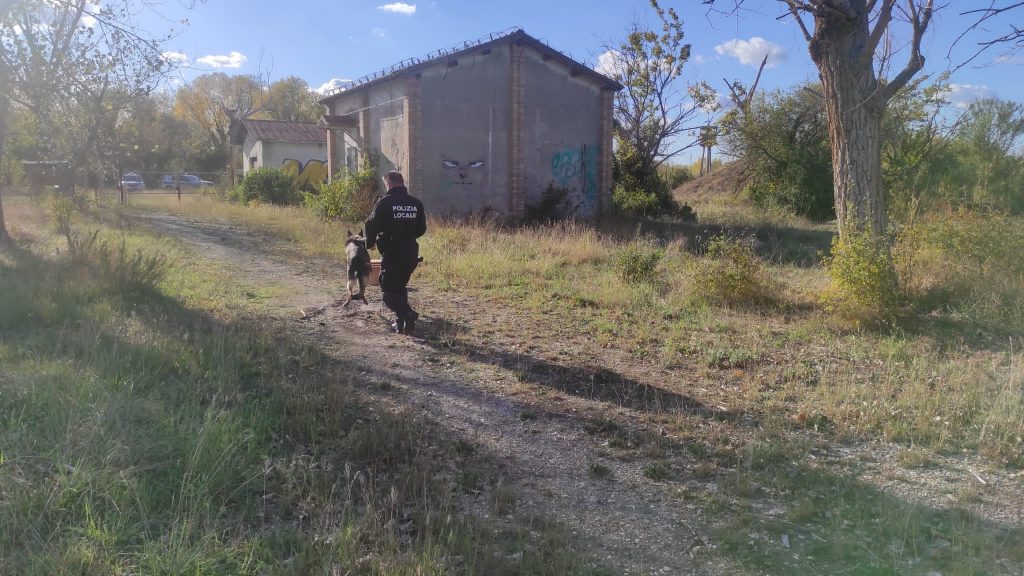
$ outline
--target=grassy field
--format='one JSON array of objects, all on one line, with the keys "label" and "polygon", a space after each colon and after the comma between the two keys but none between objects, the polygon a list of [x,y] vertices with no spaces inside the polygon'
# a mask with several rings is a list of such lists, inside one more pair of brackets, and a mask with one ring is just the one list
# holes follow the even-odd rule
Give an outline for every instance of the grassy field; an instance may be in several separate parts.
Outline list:
[{"label": "grassy field", "polygon": [[[484,222],[432,222],[421,248],[427,262],[416,281],[435,291],[499,304],[513,311],[497,329],[489,319],[467,317],[463,331],[444,336],[444,351],[469,359],[516,342],[540,360],[519,367],[521,391],[542,404],[551,396],[530,385],[553,370],[601,369],[644,390],[643,404],[613,386],[588,393],[608,411],[588,425],[617,458],[647,458],[646,478],[665,484],[678,505],[699,507],[716,520],[716,551],[756,572],[858,574],[1007,574],[1024,564],[1023,528],[989,520],[983,508],[1020,507],[1017,502],[994,502],[975,481],[935,487],[922,479],[956,460],[979,458],[977,472],[1016,480],[1024,460],[1024,268],[1024,225],[1012,219],[961,214],[938,215],[901,234],[896,253],[904,292],[897,315],[880,324],[861,324],[825,310],[820,296],[830,283],[819,257],[832,239],[827,227],[724,205],[697,208],[703,225],[645,222],[592,227],[570,224],[515,229]],[[53,566],[139,566],[141,572],[258,573],[266,566],[308,574],[297,566],[340,566],[340,573],[502,573],[493,551],[523,536],[497,533],[468,521],[447,521],[453,507],[438,460],[479,467],[442,442],[436,455],[417,451],[432,428],[419,414],[388,414],[361,400],[359,375],[278,331],[250,311],[268,294],[232,283],[181,248],[138,232],[126,233],[128,245],[169,258],[160,281],[130,289],[105,285],[109,263],[54,254],[61,241],[48,230],[37,206],[13,205],[19,247],[5,252],[0,278],[7,298],[0,310],[3,414],[15,414],[2,430],[5,459],[0,470],[4,524],[16,521],[20,529],[0,535],[3,561],[27,573],[54,573]],[[317,221],[301,208],[242,207],[207,199],[135,199],[130,210],[98,213],[109,228],[133,210],[170,211],[205,219],[225,219],[286,240],[301,254],[339,261],[347,226]],[[530,566],[509,573],[570,573],[583,570],[552,527]],[[860,477],[879,460],[891,465],[879,480]],[[706,410],[675,410],[664,398],[684,398]],[[709,241],[723,233],[737,240],[709,249]],[[452,570],[443,563],[451,555],[471,564]],[[660,438],[637,433],[637,425],[663,430]],[[884,490],[884,483],[905,481],[909,491]],[[108,231],[112,247],[124,233]],[[379,421],[359,417],[374,408]],[[413,520],[415,535],[400,530]]]},{"label": "grassy field", "polygon": [[70,246],[54,229],[45,204],[9,197],[4,208],[17,244],[0,248],[0,529],[0,574],[441,574],[582,573],[583,565],[572,553],[561,530],[539,518],[521,526],[500,529],[460,515],[453,505],[454,484],[464,467],[485,478],[491,465],[473,456],[465,439],[439,436],[426,416],[388,409],[363,393],[371,385],[342,361],[290,336],[278,320],[259,315],[260,302],[271,296],[261,286],[247,286],[175,242],[138,230],[117,227],[118,213],[100,210],[71,219],[77,240]]}]

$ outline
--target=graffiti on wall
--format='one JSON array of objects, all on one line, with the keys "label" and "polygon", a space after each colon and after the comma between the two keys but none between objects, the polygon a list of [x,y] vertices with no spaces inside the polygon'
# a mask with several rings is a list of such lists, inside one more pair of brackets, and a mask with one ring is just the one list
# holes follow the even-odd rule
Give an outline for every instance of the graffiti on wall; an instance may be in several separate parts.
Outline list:
[{"label": "graffiti on wall", "polygon": [[455,184],[466,185],[474,183],[467,179],[470,175],[470,171],[479,169],[484,167],[486,161],[479,160],[463,163],[455,160],[447,159],[442,159],[442,166],[447,170],[457,171],[458,179],[451,182]]},{"label": "graffiti on wall", "polygon": [[291,174],[296,186],[300,188],[312,188],[318,184],[326,183],[328,179],[328,170],[326,161],[320,160],[309,160],[303,165],[299,160],[291,159],[285,159],[282,163],[281,169]]},{"label": "graffiti on wall", "polygon": [[599,147],[595,146],[582,145],[577,147],[571,146],[564,147],[553,154],[551,161],[551,173],[554,184],[560,187],[581,193],[584,206],[589,208],[596,205],[598,197]]}]

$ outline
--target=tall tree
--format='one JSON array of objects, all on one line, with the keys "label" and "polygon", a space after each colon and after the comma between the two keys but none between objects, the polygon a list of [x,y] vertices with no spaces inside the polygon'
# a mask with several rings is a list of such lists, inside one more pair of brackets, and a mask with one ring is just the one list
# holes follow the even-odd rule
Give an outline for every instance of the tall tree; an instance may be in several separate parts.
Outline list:
[{"label": "tall tree", "polygon": [[242,75],[231,76],[223,73],[210,73],[198,77],[191,83],[179,89],[175,95],[174,114],[190,124],[192,135],[192,148],[202,153],[205,158],[195,158],[199,162],[209,166],[216,157],[218,166],[229,166],[231,140],[241,120],[264,110],[266,105],[266,89],[258,76]]},{"label": "tall tree", "polygon": [[[881,145],[882,119],[888,103],[924,66],[925,60],[921,50],[922,40],[937,8],[932,0],[777,0],[788,12],[800,28],[807,43],[809,53],[818,70],[823,90],[832,154],[835,208],[841,234],[850,227],[870,230],[880,236],[887,230],[887,215],[882,177]],[[888,69],[893,55],[889,43],[893,25],[901,25],[909,42],[905,49],[906,61],[896,74],[887,78],[877,72]],[[722,7],[735,14],[746,0],[702,0],[704,4]],[[1019,3],[1003,7],[1008,10],[1024,4]]]},{"label": "tall tree", "polygon": [[[70,160],[72,168],[91,159],[99,165],[110,150],[104,138],[109,135],[118,114],[137,96],[147,94],[154,88],[169,64],[161,54],[160,42],[133,25],[132,16],[137,9],[132,0],[111,0],[99,6],[84,0],[8,0],[0,10],[0,72],[2,99],[28,111],[36,118],[41,142],[58,158]],[[0,126],[6,127],[10,108],[0,101]]]},{"label": "tall tree", "polygon": [[627,194],[646,198],[635,211],[647,213],[666,210],[665,201],[671,204],[671,198],[657,174],[657,167],[695,144],[695,140],[686,136],[697,127],[696,119],[703,107],[715,102],[714,92],[705,84],[686,85],[682,78],[684,67],[690,57],[691,45],[684,42],[683,24],[675,10],[661,8],[656,0],[651,0],[650,4],[658,17],[660,32],[640,22],[632,22],[625,41],[617,46],[609,47],[599,60],[597,69],[621,83],[624,88],[615,95],[613,107],[615,124],[616,159],[619,185]]},{"label": "tall tree", "polygon": [[684,85],[681,77],[691,52],[691,45],[684,42],[683,24],[675,10],[661,8],[656,0],[651,0],[651,5],[659,18],[661,31],[657,32],[638,22],[633,23],[625,41],[616,47],[610,47],[602,57],[597,68],[623,84],[623,89],[616,94],[614,108],[617,136],[621,142],[628,143],[637,155],[640,168],[646,171],[651,170],[693,145],[693,139],[679,139],[695,127],[695,120],[702,106],[714,101],[713,92],[706,84]]},{"label": "tall tree", "polygon": [[319,95],[310,89],[306,81],[294,76],[290,76],[272,83],[267,90],[265,105],[265,113],[270,119],[288,121],[317,121],[323,112],[322,108],[318,103]]},{"label": "tall tree", "polygon": [[[7,90],[0,88],[0,160],[3,159],[6,144],[8,119],[10,106]],[[6,226],[3,207],[3,199],[2,188],[7,176],[8,175],[0,173],[0,244],[7,243],[10,239]],[[0,54],[0,86],[7,86],[10,82],[10,78],[8,73],[7,58]],[[0,170],[6,169],[7,162],[3,162],[0,166]],[[0,44],[0,50],[4,50],[2,42]],[[5,12],[0,12],[0,17],[4,16]]]}]

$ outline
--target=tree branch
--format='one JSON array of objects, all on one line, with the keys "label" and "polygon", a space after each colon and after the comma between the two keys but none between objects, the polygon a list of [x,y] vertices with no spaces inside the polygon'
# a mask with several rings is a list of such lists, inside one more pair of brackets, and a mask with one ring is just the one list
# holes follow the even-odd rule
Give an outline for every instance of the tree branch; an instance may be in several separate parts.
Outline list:
[{"label": "tree branch", "polygon": [[[869,60],[873,57],[882,37],[885,33],[891,20],[892,10],[896,0],[884,0],[874,27],[870,34],[867,44],[861,57],[864,60]],[[876,1],[873,0],[868,8],[869,13]]]},{"label": "tree branch", "polygon": [[908,0],[908,7],[911,17],[911,22],[913,29],[913,36],[907,66],[881,90],[881,97],[883,102],[888,102],[896,92],[902,88],[915,74],[923,68],[925,59],[921,52],[922,38],[930,23],[933,11],[933,0],[927,0],[925,5],[919,9],[914,0]]}]

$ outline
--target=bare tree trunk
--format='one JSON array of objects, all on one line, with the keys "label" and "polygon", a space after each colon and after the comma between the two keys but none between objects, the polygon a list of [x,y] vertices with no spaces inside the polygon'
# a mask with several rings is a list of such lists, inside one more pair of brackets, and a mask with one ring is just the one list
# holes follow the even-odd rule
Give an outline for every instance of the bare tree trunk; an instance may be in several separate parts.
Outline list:
[{"label": "bare tree trunk", "polygon": [[[7,130],[7,123],[9,111],[9,99],[0,92],[0,163],[2,163],[5,149]],[[3,207],[3,194],[2,190],[4,182],[7,176],[4,172],[4,166],[0,165],[0,244],[8,242],[11,239],[6,228]],[[0,73],[0,78],[6,78],[6,75]]]},{"label": "bare tree trunk", "polygon": [[864,47],[868,42],[867,10],[859,14],[864,22],[852,22],[825,11],[819,12],[816,17],[815,33],[809,45],[811,56],[818,68],[823,87],[832,155],[835,207],[840,234],[850,227],[869,230],[878,235],[884,234],[887,223],[881,165],[881,121],[886,101],[874,72],[872,54],[864,54]]}]

